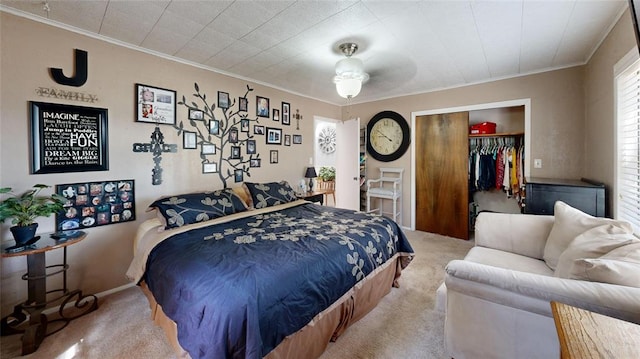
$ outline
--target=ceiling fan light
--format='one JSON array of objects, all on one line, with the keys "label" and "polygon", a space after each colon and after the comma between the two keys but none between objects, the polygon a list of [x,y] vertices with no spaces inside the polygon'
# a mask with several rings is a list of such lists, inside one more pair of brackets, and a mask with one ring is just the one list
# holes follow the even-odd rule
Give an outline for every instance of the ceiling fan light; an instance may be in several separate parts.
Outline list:
[{"label": "ceiling fan light", "polygon": [[338,79],[337,76],[334,80],[336,84],[336,89],[339,95],[344,98],[352,98],[358,95],[361,89],[362,83],[359,79],[348,78]]},{"label": "ceiling fan light", "polygon": [[337,62],[335,66],[335,71],[337,75],[344,75],[352,73],[363,73],[364,71],[363,63],[360,59],[349,57],[350,58],[345,58]]}]

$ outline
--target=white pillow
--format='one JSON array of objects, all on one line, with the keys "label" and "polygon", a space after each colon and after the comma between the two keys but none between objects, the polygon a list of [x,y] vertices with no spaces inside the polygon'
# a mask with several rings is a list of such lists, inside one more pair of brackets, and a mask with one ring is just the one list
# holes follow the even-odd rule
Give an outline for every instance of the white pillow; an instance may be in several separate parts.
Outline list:
[{"label": "white pillow", "polygon": [[588,230],[576,237],[559,257],[557,266],[554,275],[557,277],[575,279],[587,279],[582,277],[578,278],[571,275],[576,261],[586,259],[593,259],[598,258],[606,254],[619,247],[639,241],[633,234],[627,233],[624,229],[612,224],[605,224]]},{"label": "white pillow", "polygon": [[574,278],[640,288],[640,240],[629,244],[619,247],[600,257],[595,259],[582,259],[575,261],[570,274]]},{"label": "white pillow", "polygon": [[554,206],[554,223],[547,239],[544,250],[543,258],[545,262],[550,268],[556,270],[558,259],[575,237],[592,228],[606,224],[611,224],[621,228],[628,233],[633,233],[633,229],[629,223],[605,218],[594,217],[572,207],[561,201],[557,201]]}]

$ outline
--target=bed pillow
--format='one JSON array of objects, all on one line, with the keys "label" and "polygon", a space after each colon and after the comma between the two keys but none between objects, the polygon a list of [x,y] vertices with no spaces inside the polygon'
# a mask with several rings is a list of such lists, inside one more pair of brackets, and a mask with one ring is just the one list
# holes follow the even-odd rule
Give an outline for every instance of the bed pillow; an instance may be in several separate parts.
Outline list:
[{"label": "bed pillow", "polygon": [[206,221],[232,214],[244,211],[247,209],[242,200],[235,194],[233,190],[227,188],[218,191],[183,194],[176,196],[166,197],[153,202],[149,207],[157,209],[162,215],[166,221],[166,229],[179,227],[189,224]]},{"label": "bed pillow", "polygon": [[547,239],[544,250],[543,258],[548,267],[554,270],[556,269],[560,255],[566,250],[572,240],[579,235],[592,228],[607,224],[611,224],[621,228],[628,233],[634,233],[631,225],[627,222],[598,217],[594,217],[572,207],[561,201],[557,201],[554,206],[554,223]]},{"label": "bed pillow", "polygon": [[254,208],[258,209],[286,203],[296,200],[295,192],[286,181],[280,181],[282,182],[256,183],[246,182],[244,183],[249,190],[252,200]]},{"label": "bed pillow", "polygon": [[580,259],[575,262],[570,274],[574,278],[640,288],[640,240],[626,245],[621,246],[598,258],[592,259]]},{"label": "bed pillow", "polygon": [[639,241],[633,234],[627,233],[624,229],[612,224],[605,224],[588,230],[576,237],[559,257],[557,267],[554,273],[555,277],[574,279],[588,279],[583,277],[575,277],[572,273],[581,271],[576,267],[576,263],[586,259],[593,259],[598,258],[620,247]]}]

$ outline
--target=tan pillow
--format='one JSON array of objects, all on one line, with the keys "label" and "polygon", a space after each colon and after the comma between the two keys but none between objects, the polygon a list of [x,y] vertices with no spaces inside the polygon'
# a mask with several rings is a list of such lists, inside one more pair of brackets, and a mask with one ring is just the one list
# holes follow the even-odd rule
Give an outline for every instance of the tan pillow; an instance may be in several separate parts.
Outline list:
[{"label": "tan pillow", "polygon": [[558,259],[575,237],[592,228],[606,224],[611,224],[619,227],[623,229],[628,233],[633,233],[633,229],[628,222],[620,221],[604,218],[594,217],[572,207],[561,201],[557,201],[554,206],[554,223],[547,239],[544,250],[543,258],[545,262],[550,268],[556,270]]},{"label": "tan pillow", "polygon": [[586,279],[573,277],[571,275],[576,261],[584,259],[592,259],[600,257],[619,247],[638,241],[638,240],[633,234],[627,233],[624,229],[612,224],[605,224],[588,230],[578,236],[572,241],[564,252],[560,255],[554,275],[557,277],[575,279]]},{"label": "tan pillow", "polygon": [[632,243],[619,247],[600,257],[595,259],[583,259],[577,260],[571,270],[571,276],[577,279],[584,279],[594,281],[640,288],[640,240]]},{"label": "tan pillow", "polygon": [[231,189],[240,197],[240,198],[244,203],[248,210],[253,208],[252,199],[246,187],[243,182],[243,185],[239,187],[235,187]]}]

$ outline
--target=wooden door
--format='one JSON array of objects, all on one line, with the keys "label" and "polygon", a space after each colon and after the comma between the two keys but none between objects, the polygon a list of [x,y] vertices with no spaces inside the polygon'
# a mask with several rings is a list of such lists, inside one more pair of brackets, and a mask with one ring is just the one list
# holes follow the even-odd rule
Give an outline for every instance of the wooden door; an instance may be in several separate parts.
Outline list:
[{"label": "wooden door", "polygon": [[415,175],[416,191],[416,230],[430,232],[463,239],[468,239],[468,218],[469,214],[468,205],[468,112],[420,116],[416,117],[415,126],[415,135],[416,171]]},{"label": "wooden door", "polygon": [[360,118],[354,118],[347,121],[336,123],[336,161],[335,206],[341,208],[356,210],[360,209],[359,157],[360,151],[360,145],[358,140],[354,141],[354,139],[359,139],[360,129]]}]

